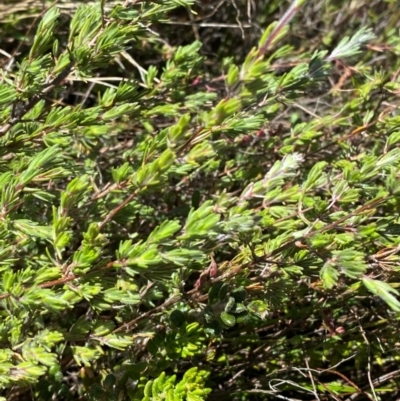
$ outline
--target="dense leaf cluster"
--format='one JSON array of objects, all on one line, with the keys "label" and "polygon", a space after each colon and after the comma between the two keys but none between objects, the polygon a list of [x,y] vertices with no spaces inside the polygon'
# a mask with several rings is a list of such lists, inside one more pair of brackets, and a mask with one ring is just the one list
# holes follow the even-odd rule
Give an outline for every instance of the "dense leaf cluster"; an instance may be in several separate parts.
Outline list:
[{"label": "dense leaf cluster", "polygon": [[[211,53],[218,42],[209,32],[210,25],[200,32],[202,21],[220,14],[218,3],[209,16],[206,4],[185,0],[167,0],[160,2],[97,2],[75,6],[61,2],[39,15],[22,42],[20,8],[0,10],[1,29],[14,35],[11,41],[22,48],[3,50],[0,83],[0,381],[4,400],[151,400],[274,399],[395,399],[400,377],[398,367],[399,269],[400,123],[397,104],[400,39],[394,19],[385,28],[376,23],[375,13],[392,13],[396,2],[377,1],[354,10],[344,2],[328,2],[319,15],[326,33],[318,38],[318,47],[290,35],[292,27],[308,31],[307,18],[322,5],[316,1],[295,0],[280,11],[275,0],[253,22],[266,26],[254,41],[254,30],[249,34],[251,46],[234,53],[238,38],[229,30],[223,48]],[[244,34],[243,14],[256,6],[232,3],[221,19],[219,30],[232,23]],[[194,38],[183,43],[174,32],[179,23],[192,26]],[[369,11],[372,20],[360,27],[353,15]],[[342,24],[347,17],[349,31],[337,32],[334,24]]]}]

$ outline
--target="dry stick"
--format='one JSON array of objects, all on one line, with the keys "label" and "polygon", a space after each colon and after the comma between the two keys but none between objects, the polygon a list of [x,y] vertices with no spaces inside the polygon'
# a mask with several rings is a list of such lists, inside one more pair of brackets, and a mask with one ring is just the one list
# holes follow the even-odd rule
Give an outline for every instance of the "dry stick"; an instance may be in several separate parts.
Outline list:
[{"label": "dry stick", "polygon": [[310,369],[309,364],[307,356],[305,359],[305,363],[307,368],[310,380],[313,388],[313,392],[315,397],[317,401],[321,401],[319,397],[312,372]]},{"label": "dry stick", "polygon": [[240,25],[224,23],[202,23],[182,22],[168,21],[163,23],[170,25],[196,26],[194,27],[212,27],[225,28],[232,29],[230,28],[243,30],[243,28],[251,28],[251,24],[244,24]]},{"label": "dry stick", "polygon": [[268,38],[263,45],[259,48],[258,53],[259,57],[263,56],[268,50],[270,46],[279,33],[283,28],[285,26],[289,23],[299,9],[304,0],[295,0],[290,7],[279,21],[276,27],[272,31]]},{"label": "dry stick", "polygon": [[337,367],[353,358],[357,355],[357,352],[355,353],[349,357],[343,359],[333,366],[327,369],[323,369],[319,371],[321,371],[321,373],[332,371],[333,371],[333,369],[337,368]]},{"label": "dry stick", "polygon": [[249,389],[251,390],[246,390],[247,393],[259,393],[272,395],[273,397],[287,401],[302,401],[302,400],[291,398],[286,397],[282,395],[276,394],[276,390],[271,390],[253,389]]},{"label": "dry stick", "polygon": [[[365,204],[349,214],[343,217],[332,223],[325,226],[320,229],[304,234],[302,240],[306,239],[318,233],[322,233],[330,230],[336,227],[350,218],[355,216],[367,209],[376,207],[380,202],[387,198],[383,196],[379,198]],[[296,239],[290,241],[274,250],[264,257],[270,258],[285,249],[289,248],[291,246],[296,245],[294,244],[300,240]]]},{"label": "dry stick", "polygon": [[244,373],[245,373],[245,371],[247,370],[243,369],[239,371],[234,375],[233,375],[231,379],[229,379],[227,383],[226,384],[226,385],[228,388],[232,386],[233,385],[235,380]]},{"label": "dry stick", "polygon": [[99,222],[99,227],[100,229],[108,222],[121,210],[138,195],[137,194],[138,191],[136,190],[129,196],[118,206],[111,211],[104,219],[100,224]]},{"label": "dry stick", "polygon": [[368,356],[367,371],[367,375],[371,390],[374,398],[372,399],[369,395],[369,394],[365,392],[365,395],[372,401],[378,401],[375,390],[373,382],[371,376],[371,347],[364,330],[360,322],[360,319],[356,312],[352,311],[354,315],[358,321],[361,334],[367,346],[368,350]]},{"label": "dry stick", "polygon": [[[269,386],[272,390],[277,391],[276,389],[277,387],[282,385],[283,384],[287,384],[293,386],[294,388],[298,388],[305,392],[312,393],[314,392],[303,386],[291,380],[275,379],[274,379],[269,382]],[[277,384],[273,384],[272,382],[277,382]]]},{"label": "dry stick", "polygon": [[[332,398],[336,401],[342,401],[342,400],[336,397],[331,389],[326,384],[322,382],[317,379],[316,380],[318,381],[319,385],[325,389],[325,391],[329,393]],[[315,401],[320,401],[318,394],[315,394],[316,397]],[[312,376],[311,373],[310,371],[310,376]]]},{"label": "dry stick", "polygon": [[345,381],[352,387],[358,391],[357,395],[362,394],[364,394],[363,390],[359,387],[352,381],[346,376],[340,372],[337,371],[332,368],[333,369],[317,369],[318,371],[322,373],[326,372],[334,374],[339,376]]},{"label": "dry stick", "polygon": [[[76,279],[83,277],[84,276],[77,276],[74,274],[70,272],[69,274],[64,276],[64,277],[58,279],[45,282],[37,285],[37,287],[42,288],[49,288],[62,284],[66,284]],[[104,270],[113,267],[116,262],[112,261],[107,264],[107,265],[100,268],[97,270]],[[10,297],[11,295],[10,293],[6,293],[4,294],[0,294],[0,300],[6,299]],[[25,292],[31,289],[33,287],[24,287],[23,290]],[[69,271],[68,266],[66,270]]]},{"label": "dry stick", "polygon": [[139,321],[165,309],[172,305],[176,304],[178,302],[182,299],[182,296],[176,296],[171,298],[162,304],[142,314],[136,318],[114,330],[113,333],[116,333],[125,330],[134,325]]},{"label": "dry stick", "polygon": [[20,122],[23,116],[29,111],[42,99],[50,92],[56,87],[60,85],[64,79],[66,79],[72,70],[75,62],[71,60],[68,66],[57,76],[49,83],[48,83],[40,93],[32,96],[31,100],[16,113],[15,117],[11,119],[11,121],[3,126],[0,130],[0,135],[6,134],[9,129],[13,126]]},{"label": "dry stick", "polygon": [[373,380],[373,385],[375,386],[381,384],[386,381],[399,377],[400,377],[400,370],[395,370],[397,371],[394,371],[379,377],[377,379]]},{"label": "dry stick", "polygon": [[331,397],[336,401],[342,401],[342,400],[338,398],[334,395],[333,391],[329,389],[329,387],[324,383],[319,381],[317,382],[321,385],[320,386],[324,388],[326,392],[328,392]]},{"label": "dry stick", "polygon": [[[39,18],[43,16],[46,12],[48,10],[55,5],[58,1],[59,0],[55,0],[49,7],[45,8],[44,0],[42,3],[44,9],[43,10],[39,15],[37,15],[29,27],[23,39],[19,43],[16,49],[14,50],[11,58],[13,59],[17,54],[18,53],[20,48],[27,38],[27,34],[28,35],[38,19]],[[14,12],[14,10],[17,11],[21,11],[17,6],[16,10],[14,9],[16,8],[11,8],[11,10],[8,10],[9,15],[10,14]],[[24,7],[25,8],[30,4],[25,4]]]},{"label": "dry stick", "polygon": [[[376,379],[372,381],[373,386],[375,386],[381,384],[386,381],[399,377],[400,377],[400,370],[395,370],[397,371],[394,371],[379,377]],[[360,394],[359,393],[355,393],[343,401],[351,401],[356,399]]]},{"label": "dry stick", "polygon": [[[100,229],[109,221],[123,208],[137,196],[139,189],[137,189],[124,201],[117,207],[111,211],[99,225]],[[123,183],[110,185],[110,186],[94,196],[92,200],[98,199],[106,195],[113,190],[119,188],[126,186],[129,182],[129,179]],[[182,152],[197,136],[204,129],[201,126],[188,140],[181,148],[178,152]]]},{"label": "dry stick", "polygon": [[337,141],[340,143],[351,138],[359,133],[360,133],[375,125],[379,122],[381,121],[382,115],[386,115],[390,113],[393,109],[389,107],[382,111],[382,112],[378,118],[369,123],[363,125],[355,129],[351,132],[343,137],[342,137]]}]

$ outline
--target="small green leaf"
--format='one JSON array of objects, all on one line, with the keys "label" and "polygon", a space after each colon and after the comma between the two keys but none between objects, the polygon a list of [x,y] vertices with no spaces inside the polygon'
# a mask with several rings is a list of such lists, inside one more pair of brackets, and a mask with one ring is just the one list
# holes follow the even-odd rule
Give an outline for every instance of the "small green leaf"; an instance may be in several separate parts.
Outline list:
[{"label": "small green leaf", "polygon": [[224,311],[225,312],[221,312],[220,317],[222,321],[225,325],[229,327],[233,327],[236,323],[236,320],[234,316]]},{"label": "small green leaf", "polygon": [[181,327],[185,322],[186,321],[185,316],[181,311],[176,309],[170,315],[170,319],[172,324],[174,324],[177,328]]},{"label": "small green leaf", "polygon": [[333,288],[337,283],[339,277],[339,273],[332,265],[327,262],[324,265],[320,272],[320,276],[322,280],[325,287],[329,289]]},{"label": "small green leaf", "polygon": [[370,279],[365,276],[362,281],[366,288],[375,295],[379,297],[385,301],[395,312],[400,312],[400,303],[398,299],[393,295],[399,295],[399,292],[387,283],[377,280]]}]

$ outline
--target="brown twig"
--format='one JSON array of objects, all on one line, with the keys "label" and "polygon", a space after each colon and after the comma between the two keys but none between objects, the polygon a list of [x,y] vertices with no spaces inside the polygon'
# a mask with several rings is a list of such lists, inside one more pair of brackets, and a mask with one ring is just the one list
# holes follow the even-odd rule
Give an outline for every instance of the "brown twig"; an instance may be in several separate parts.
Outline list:
[{"label": "brown twig", "polygon": [[111,211],[108,214],[101,223],[99,223],[100,230],[107,222],[108,222],[119,212],[129,203],[137,196],[137,191],[135,191],[130,195],[119,205]]},{"label": "brown twig", "polygon": [[68,66],[53,79],[52,81],[45,85],[44,89],[40,93],[33,95],[29,102],[24,105],[16,103],[15,108],[16,111],[10,122],[1,127],[0,131],[0,135],[6,134],[10,128],[20,122],[21,122],[23,116],[29,111],[42,99],[49,93],[58,86],[66,79],[73,69],[74,64],[74,60],[71,60]]}]

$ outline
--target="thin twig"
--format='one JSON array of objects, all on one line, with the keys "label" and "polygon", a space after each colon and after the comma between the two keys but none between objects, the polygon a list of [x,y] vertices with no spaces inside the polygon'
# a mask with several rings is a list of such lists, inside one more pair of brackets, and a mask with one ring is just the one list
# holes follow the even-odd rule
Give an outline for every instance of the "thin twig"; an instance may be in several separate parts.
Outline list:
[{"label": "thin twig", "polygon": [[303,401],[299,399],[289,398],[282,395],[276,394],[276,392],[271,390],[253,389],[245,391],[248,393],[258,393],[267,394],[271,395],[276,398],[287,401]]},{"label": "thin twig", "polygon": [[315,383],[314,378],[309,366],[308,359],[309,358],[305,358],[306,368],[307,366],[308,373],[313,389],[314,395],[317,401],[320,401],[320,399],[318,395],[318,392]]},{"label": "thin twig", "polygon": [[118,206],[108,213],[108,214],[100,224],[99,222],[99,227],[100,229],[108,222],[119,212],[129,203],[137,196],[137,191],[135,191],[130,195]]},{"label": "thin twig", "polygon": [[171,21],[166,21],[164,23],[166,24],[173,25],[196,26],[201,27],[209,27],[234,29],[238,29],[243,30],[243,28],[250,28],[253,26],[249,24],[241,24],[241,25],[222,23],[199,23]]},{"label": "thin twig", "polygon": [[9,123],[5,124],[0,130],[0,135],[4,135],[13,126],[20,122],[23,116],[29,111],[42,99],[49,93],[58,86],[66,79],[73,69],[74,64],[74,60],[71,60],[68,66],[53,79],[52,81],[45,85],[41,92],[37,94],[32,96],[31,100],[25,105],[19,105],[19,108],[17,102],[15,109],[16,111],[14,116]]},{"label": "thin twig", "polygon": [[372,365],[371,362],[371,351],[370,344],[363,328],[360,322],[360,320],[357,314],[354,310],[350,309],[352,311],[358,322],[360,331],[363,338],[367,346],[368,350],[367,359],[368,357],[367,368],[367,375],[373,397],[373,400],[369,395],[369,394],[365,392],[365,393],[370,400],[374,401],[378,401],[373,382],[371,376]]},{"label": "thin twig", "polygon": [[[373,386],[376,386],[381,384],[389,380],[400,377],[400,370],[395,370],[397,371],[394,371],[379,377],[378,378],[373,380],[372,382]],[[359,393],[355,393],[353,394],[344,401],[352,401],[356,399],[360,394]]]}]

